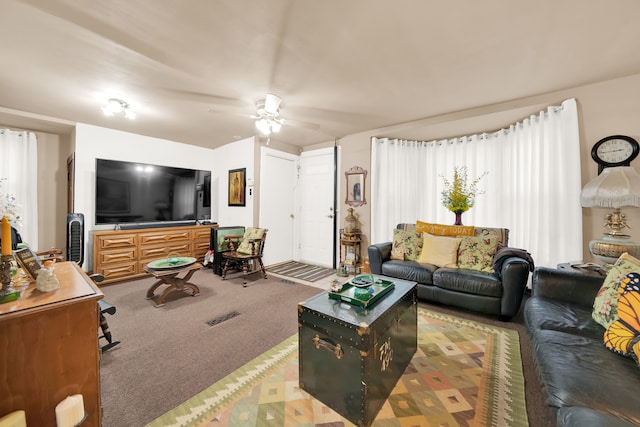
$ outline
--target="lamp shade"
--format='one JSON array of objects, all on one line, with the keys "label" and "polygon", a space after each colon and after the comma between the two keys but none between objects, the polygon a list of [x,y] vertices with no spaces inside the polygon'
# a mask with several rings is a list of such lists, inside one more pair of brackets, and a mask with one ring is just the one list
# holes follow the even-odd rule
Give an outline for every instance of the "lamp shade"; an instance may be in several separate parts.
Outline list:
[{"label": "lamp shade", "polygon": [[625,206],[640,207],[640,176],[632,166],[619,166],[617,167],[605,168],[600,175],[589,182],[583,188],[580,198],[582,207],[599,207],[620,208]]}]

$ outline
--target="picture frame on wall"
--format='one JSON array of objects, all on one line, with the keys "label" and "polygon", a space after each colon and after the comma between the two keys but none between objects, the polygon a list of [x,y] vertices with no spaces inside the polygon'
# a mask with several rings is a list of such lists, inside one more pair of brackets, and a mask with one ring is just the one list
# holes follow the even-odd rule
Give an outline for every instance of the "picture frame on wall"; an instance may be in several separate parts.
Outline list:
[{"label": "picture frame on wall", "polygon": [[245,195],[246,185],[246,168],[237,169],[229,170],[228,183],[228,206],[246,206],[246,199]]}]

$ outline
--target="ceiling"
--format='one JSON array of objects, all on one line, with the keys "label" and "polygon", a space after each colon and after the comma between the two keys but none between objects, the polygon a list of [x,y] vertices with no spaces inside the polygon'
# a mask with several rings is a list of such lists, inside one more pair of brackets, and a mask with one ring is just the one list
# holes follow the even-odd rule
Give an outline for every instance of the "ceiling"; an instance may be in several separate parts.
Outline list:
[{"label": "ceiling", "polygon": [[[252,116],[257,102],[270,92],[282,97],[281,116],[289,122],[271,139],[299,147],[333,140],[350,134],[640,73],[640,2],[636,0],[601,2],[542,0],[527,2],[508,0],[346,0],[187,0],[113,0],[98,2],[70,0],[2,0],[0,31],[2,66],[0,70],[0,124],[54,132],[79,122],[212,148],[257,134]],[[133,122],[120,116],[106,117],[100,109],[110,96],[129,101],[138,116]]]}]

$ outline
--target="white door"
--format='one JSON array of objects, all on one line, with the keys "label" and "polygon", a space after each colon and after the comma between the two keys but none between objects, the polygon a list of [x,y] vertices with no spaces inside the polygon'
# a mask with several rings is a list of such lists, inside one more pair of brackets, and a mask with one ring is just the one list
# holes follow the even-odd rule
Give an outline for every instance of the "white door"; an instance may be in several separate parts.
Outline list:
[{"label": "white door", "polygon": [[300,162],[300,216],[299,220],[300,230],[300,261],[327,267],[334,267],[335,252],[334,239],[335,233],[334,178],[334,148],[315,150],[301,153]]},{"label": "white door", "polygon": [[267,228],[268,232],[264,250],[263,261],[266,266],[292,260],[294,251],[294,208],[297,162],[298,156],[263,147],[261,156],[260,207],[260,227]]}]

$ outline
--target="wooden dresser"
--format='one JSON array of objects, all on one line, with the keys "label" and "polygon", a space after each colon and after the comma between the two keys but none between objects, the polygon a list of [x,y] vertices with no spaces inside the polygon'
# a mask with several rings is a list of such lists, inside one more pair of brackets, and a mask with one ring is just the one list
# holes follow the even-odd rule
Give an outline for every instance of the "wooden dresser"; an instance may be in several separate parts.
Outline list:
[{"label": "wooden dresser", "polygon": [[195,225],[187,226],[137,229],[131,230],[113,230],[93,231],[93,273],[99,273],[104,275],[105,279],[101,284],[113,283],[145,276],[144,266],[153,260],[173,256],[182,256],[195,257],[201,262],[209,247],[211,228],[218,225]]},{"label": "wooden dresser", "polygon": [[101,423],[98,323],[99,310],[97,301],[104,296],[87,275],[73,262],[55,263],[54,272],[61,285],[57,290],[45,293],[38,291],[33,282],[23,291],[20,299],[0,305],[0,416],[21,409],[25,411],[27,426],[56,427],[55,406],[69,395],[82,394],[87,418],[81,427],[99,427]]}]

